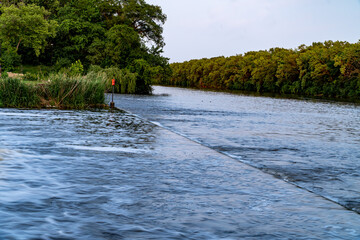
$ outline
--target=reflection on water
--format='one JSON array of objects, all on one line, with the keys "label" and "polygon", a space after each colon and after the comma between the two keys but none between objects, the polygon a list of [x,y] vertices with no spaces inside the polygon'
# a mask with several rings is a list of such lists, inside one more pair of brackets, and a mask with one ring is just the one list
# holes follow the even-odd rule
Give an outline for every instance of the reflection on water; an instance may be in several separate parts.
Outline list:
[{"label": "reflection on water", "polygon": [[[0,157],[4,158],[0,163],[0,239],[356,239],[360,238],[360,220],[359,215],[313,194],[293,186],[249,166],[132,115],[124,112],[90,111],[28,110],[0,109]],[[209,125],[218,123],[210,121]],[[154,108],[148,110],[155,113]]]}]

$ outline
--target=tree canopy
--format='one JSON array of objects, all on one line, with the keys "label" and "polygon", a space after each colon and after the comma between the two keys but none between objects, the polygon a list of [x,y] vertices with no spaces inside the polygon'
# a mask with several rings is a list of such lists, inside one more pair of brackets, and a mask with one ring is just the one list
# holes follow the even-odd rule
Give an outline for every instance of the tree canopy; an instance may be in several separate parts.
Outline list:
[{"label": "tree canopy", "polygon": [[26,5],[23,3],[19,3],[18,6],[12,5],[8,7],[3,6],[1,9],[2,14],[0,16],[0,38],[4,47],[14,47],[17,52],[21,45],[33,49],[36,56],[39,56],[41,51],[42,51],[47,43],[47,39],[50,37],[55,37],[57,22],[53,20],[46,20],[50,13],[42,7],[31,4],[32,5]]}]

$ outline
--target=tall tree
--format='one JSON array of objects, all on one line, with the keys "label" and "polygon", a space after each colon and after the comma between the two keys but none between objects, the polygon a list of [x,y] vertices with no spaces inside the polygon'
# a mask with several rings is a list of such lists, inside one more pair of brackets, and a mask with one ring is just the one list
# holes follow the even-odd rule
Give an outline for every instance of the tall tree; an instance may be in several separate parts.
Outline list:
[{"label": "tall tree", "polygon": [[147,42],[154,45],[155,48],[161,49],[164,45],[164,41],[162,36],[163,30],[162,26],[166,20],[166,15],[162,13],[161,7],[149,4],[148,4],[143,0],[100,0],[97,4],[109,28],[115,25],[119,25],[123,24],[127,25],[131,27],[137,32],[144,42]]},{"label": "tall tree", "polygon": [[0,24],[0,38],[3,44],[14,47],[17,51],[22,46],[33,49],[36,55],[39,56],[41,52],[47,44],[47,39],[50,37],[55,37],[57,22],[53,20],[48,20],[50,13],[42,7],[34,5],[26,5],[20,2],[17,6],[13,5],[1,7]]},{"label": "tall tree", "polygon": [[62,64],[67,65],[80,59],[82,62],[86,62],[86,57],[89,53],[89,47],[96,38],[103,38],[106,31],[104,25],[101,21],[101,15],[99,10],[96,6],[97,0],[79,0],[77,1],[68,1],[64,3],[62,7],[60,7],[55,17],[59,23],[59,27],[57,29],[58,33],[58,37],[54,40],[52,48],[52,58],[50,61],[54,63],[58,61],[63,62]]}]

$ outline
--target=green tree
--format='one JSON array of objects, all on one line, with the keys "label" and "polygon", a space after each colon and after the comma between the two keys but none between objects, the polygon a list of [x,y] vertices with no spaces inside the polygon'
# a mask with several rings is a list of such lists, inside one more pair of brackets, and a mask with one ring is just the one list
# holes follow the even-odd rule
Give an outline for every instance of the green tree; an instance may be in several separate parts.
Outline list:
[{"label": "green tree", "polygon": [[141,43],[139,35],[130,27],[126,25],[115,25],[109,30],[105,33],[105,41],[98,38],[91,45],[89,50],[90,54],[88,57],[92,64],[97,65],[101,65],[101,63],[107,63],[107,66],[117,66],[121,68],[125,68],[131,62],[136,59],[142,58],[145,52],[144,48],[141,47]]},{"label": "green tree", "polygon": [[50,61],[54,63],[63,61],[69,63],[75,62],[76,60],[80,60],[87,66],[87,58],[91,44],[97,39],[104,39],[104,35],[106,31],[105,26],[101,21],[101,14],[99,10],[96,6],[97,1],[93,0],[79,0],[77,1],[66,1],[60,9],[55,17],[59,23],[58,32],[58,36],[54,41],[51,50],[52,59]]},{"label": "green tree", "polygon": [[147,94],[152,92],[151,84],[152,82],[152,78],[155,72],[154,71],[155,69],[151,67],[149,63],[143,59],[138,59],[133,62],[131,66],[129,66],[130,71],[137,74],[136,82],[136,86],[135,93],[143,94]]},{"label": "green tree", "polygon": [[55,37],[57,24],[56,21],[47,19],[50,13],[42,7],[34,5],[26,5],[20,2],[17,6],[13,5],[1,7],[0,26],[0,38],[3,44],[7,44],[13,47],[17,50],[22,46],[33,49],[36,55],[39,56],[41,52],[47,44],[47,39],[50,37]]},{"label": "green tree", "polygon": [[276,62],[273,61],[271,52],[267,51],[259,51],[257,54],[256,59],[252,62],[254,63],[254,67],[251,74],[253,83],[256,87],[258,92],[266,91],[267,92],[272,92],[276,91],[276,85],[274,84],[276,80],[275,76],[277,68]]},{"label": "green tree", "polygon": [[295,89],[296,83],[299,79],[299,71],[297,63],[298,53],[297,51],[290,49],[282,49],[278,48],[274,53],[273,59],[277,63],[276,78],[277,79],[276,86],[280,89],[280,93],[293,93],[299,89]]},{"label": "green tree", "polygon": [[133,28],[139,35],[144,42],[153,43],[155,48],[160,51],[164,45],[163,37],[162,36],[163,30],[162,26],[166,20],[166,15],[162,13],[161,7],[149,4],[148,4],[143,0],[101,0],[103,1],[98,1],[97,5],[101,13],[105,20],[108,30],[115,25],[120,25],[124,24],[129,26]]},{"label": "green tree", "polygon": [[5,6],[16,5],[20,3],[23,3],[27,5],[32,4],[42,7],[44,7],[44,8],[52,13],[54,13],[59,9],[60,5],[60,1],[63,2],[62,0],[58,1],[60,0],[2,0],[1,3]]},{"label": "green tree", "polygon": [[344,50],[334,58],[336,67],[340,67],[341,74],[337,82],[338,83],[339,95],[343,97],[349,96],[355,98],[359,98],[360,94],[360,40],[358,43],[346,45]]}]

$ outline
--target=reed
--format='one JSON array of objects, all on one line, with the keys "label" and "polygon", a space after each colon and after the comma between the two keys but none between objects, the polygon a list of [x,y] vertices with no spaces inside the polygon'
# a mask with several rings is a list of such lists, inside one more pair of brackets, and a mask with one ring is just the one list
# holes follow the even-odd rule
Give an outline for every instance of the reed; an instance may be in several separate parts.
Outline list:
[{"label": "reed", "polygon": [[104,69],[97,66],[91,66],[89,70],[88,77],[92,78],[94,77],[102,80],[105,87],[106,92],[111,92],[112,88],[111,79],[116,79],[115,85],[114,89],[115,93],[130,94],[137,94],[138,83],[137,79],[139,74],[131,72],[127,69],[120,69],[116,67],[111,67]]},{"label": "reed", "polygon": [[7,78],[0,78],[0,107],[23,108],[33,108],[40,107],[40,99],[37,93],[36,87],[25,83],[21,79]]},{"label": "reed", "polygon": [[82,109],[104,104],[105,100],[105,87],[102,81],[101,76],[76,76],[70,77],[65,74],[53,74],[48,77],[46,84],[38,84],[38,94],[41,99],[42,105],[46,105],[48,107]]},{"label": "reed", "polygon": [[0,79],[0,107],[29,108],[49,108],[84,109],[94,107],[104,107],[105,97],[104,93],[105,89],[104,80],[101,75],[81,76],[76,76],[70,77],[65,74],[50,74],[43,82],[36,84],[30,84],[18,79],[4,78]]}]

